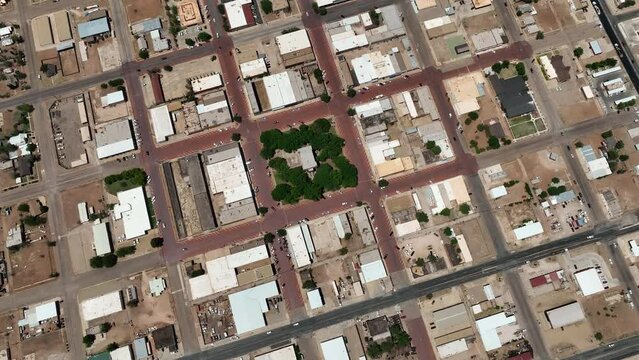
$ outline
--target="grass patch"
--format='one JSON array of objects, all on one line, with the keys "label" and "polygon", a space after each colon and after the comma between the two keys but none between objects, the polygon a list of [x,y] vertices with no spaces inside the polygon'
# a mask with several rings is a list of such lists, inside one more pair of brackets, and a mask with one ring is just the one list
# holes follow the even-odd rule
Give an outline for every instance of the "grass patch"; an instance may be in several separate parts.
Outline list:
[{"label": "grass patch", "polygon": [[530,114],[526,114],[513,118],[509,119],[508,121],[511,126],[513,126],[530,121],[532,119]]},{"label": "grass patch", "polygon": [[156,216],[153,204],[150,198],[147,197],[145,198],[147,207],[148,214],[152,228],[156,228],[157,227],[157,223]]},{"label": "grass patch", "polygon": [[538,133],[535,124],[531,121],[527,121],[529,122],[521,123],[510,127],[513,134],[513,136],[515,139]]},{"label": "grass patch", "polygon": [[503,79],[508,79],[518,75],[517,74],[516,68],[514,63],[511,63],[507,68],[503,68],[499,74],[499,76]]},{"label": "grass patch", "polygon": [[546,126],[544,122],[541,118],[539,118],[534,120],[535,126],[536,124],[537,131],[541,132],[546,130]]}]

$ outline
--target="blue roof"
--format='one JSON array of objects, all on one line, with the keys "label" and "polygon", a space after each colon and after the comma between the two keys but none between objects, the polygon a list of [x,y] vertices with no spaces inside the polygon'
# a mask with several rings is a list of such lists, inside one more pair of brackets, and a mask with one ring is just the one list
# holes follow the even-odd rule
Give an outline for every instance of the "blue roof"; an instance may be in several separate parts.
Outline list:
[{"label": "blue roof", "polygon": [[138,34],[148,32],[162,28],[161,20],[158,16],[157,18],[153,18],[145,20],[136,24],[132,25],[132,30],[133,32]]},{"label": "blue roof", "polygon": [[569,190],[561,193],[558,195],[557,195],[556,199],[559,203],[572,201],[573,200],[576,198],[576,195],[574,191],[573,190]]},{"label": "blue roof", "polygon": [[146,337],[142,337],[134,340],[133,345],[135,360],[146,359],[149,355],[147,345],[147,341]]},{"label": "blue roof", "polygon": [[110,352],[106,351],[89,357],[87,358],[90,360],[111,360]]},{"label": "blue roof", "polygon": [[107,17],[104,17],[96,19],[90,21],[78,24],[78,32],[81,39],[88,37],[105,33],[110,31],[109,23]]},{"label": "blue roof", "polygon": [[593,161],[597,159],[597,158],[593,149],[592,147],[593,146],[588,145],[584,146],[579,149],[587,162]]}]

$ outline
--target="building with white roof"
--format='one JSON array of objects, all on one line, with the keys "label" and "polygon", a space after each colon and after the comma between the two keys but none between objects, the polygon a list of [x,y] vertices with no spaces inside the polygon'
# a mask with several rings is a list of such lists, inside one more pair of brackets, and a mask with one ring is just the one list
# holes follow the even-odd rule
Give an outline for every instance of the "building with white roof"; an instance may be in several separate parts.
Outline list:
[{"label": "building with white roof", "polygon": [[547,310],[545,313],[548,320],[552,328],[556,329],[564,327],[581,321],[585,319],[585,316],[580,304],[576,301],[563,305],[553,309]]},{"label": "building with white roof", "polygon": [[539,57],[539,59],[540,63],[544,71],[545,76],[547,80],[555,79],[557,78],[557,74],[555,69],[547,55],[543,55]]},{"label": "building with white roof", "polygon": [[346,346],[343,335],[335,338],[321,342],[321,348],[324,360],[350,360]]},{"label": "building with white roof", "polygon": [[372,282],[376,280],[382,279],[386,277],[387,273],[385,267],[378,249],[375,249],[370,251],[363,253],[359,255],[360,267],[360,278],[363,284]]},{"label": "building with white roof", "polygon": [[118,290],[85,300],[80,303],[81,310],[83,318],[86,322],[106,316],[120,311],[124,309],[122,295],[120,290]]},{"label": "building with white roof", "polygon": [[193,92],[197,93],[219,87],[223,85],[222,76],[218,73],[213,73],[215,74],[210,74],[199,78],[191,79],[190,82]]},{"label": "building with white roof", "polygon": [[584,296],[587,296],[598,293],[605,290],[605,288],[599,275],[595,268],[591,268],[585,270],[579,271],[574,273],[575,278]]},{"label": "building with white roof", "polygon": [[156,297],[161,295],[163,293],[167,286],[166,279],[161,277],[159,278],[158,277],[151,279],[149,282],[149,287],[151,295]]},{"label": "building with white roof", "polygon": [[307,292],[308,299],[309,301],[309,305],[312,310],[323,307],[324,306],[324,302],[320,288],[317,288]]},{"label": "building with white roof", "polygon": [[147,207],[146,198],[144,188],[142,186],[117,193],[119,203],[113,208],[114,219],[123,221],[124,231],[127,240],[142,236],[152,228]]},{"label": "building with white roof", "polygon": [[106,94],[107,95],[101,97],[101,104],[102,108],[103,108],[120,103],[125,101],[124,91],[120,90],[118,91],[113,92]]},{"label": "building with white roof", "polygon": [[111,360],[133,360],[133,356],[131,350],[131,346],[129,345],[125,345],[114,350],[109,353]]},{"label": "building with white roof", "polygon": [[111,122],[103,126],[96,128],[97,132],[95,136],[96,147],[96,151],[98,159],[103,159],[130,151],[136,149],[131,126],[129,119],[123,119],[117,121]]},{"label": "building with white roof", "polygon": [[311,145],[307,145],[298,149],[297,153],[298,152],[303,170],[307,171],[314,170],[318,165]]},{"label": "building with white roof", "polygon": [[13,151],[9,153],[9,159],[12,160],[22,156],[30,155],[32,153],[28,150],[29,138],[28,133],[19,133],[19,134],[12,136],[8,139],[9,144],[17,147],[17,150]]},{"label": "building with white roof", "polygon": [[460,175],[434,184],[428,185],[425,189],[429,207],[432,214],[438,214],[444,209],[453,207],[453,202],[459,205],[470,202],[470,197],[462,176]]},{"label": "building with white roof", "polygon": [[594,149],[589,144],[578,149],[577,154],[580,161],[585,170],[587,177],[592,180],[596,179],[612,174],[612,170],[611,170],[607,160],[604,156],[597,157]]},{"label": "building with white roof", "polygon": [[504,40],[505,34],[501,27],[474,34],[471,35],[470,38],[477,52],[481,52],[493,49],[500,46],[504,44]]},{"label": "building with white roof", "polygon": [[601,85],[605,88],[606,92],[609,97],[617,95],[623,93],[627,90],[623,79],[619,77],[606,81],[604,81]]},{"label": "building with white roof", "polygon": [[291,53],[297,52],[306,49],[310,49],[311,45],[310,40],[307,33],[305,29],[299,30],[277,36],[275,38],[276,43],[279,49],[281,55],[285,55]]},{"label": "building with white roof", "polygon": [[84,223],[89,221],[88,214],[88,210],[87,203],[85,202],[81,202],[77,204],[78,210],[78,215],[80,223]]},{"label": "building with white roof", "polygon": [[441,358],[446,358],[466,351],[469,349],[465,338],[462,338],[437,346],[437,352]]},{"label": "building with white roof", "polygon": [[639,246],[636,241],[636,240],[633,239],[628,242],[631,252],[635,257],[639,256]]},{"label": "building with white roof", "polygon": [[162,142],[167,140],[169,136],[174,135],[175,131],[170,113],[169,112],[168,107],[165,103],[164,105],[149,109],[149,114],[153,128],[154,135],[157,143]]},{"label": "building with white roof", "polygon": [[107,223],[102,222],[93,225],[92,229],[93,235],[93,247],[95,251],[97,256],[101,256],[112,252],[112,246],[107,226]]},{"label": "building with white roof", "polygon": [[508,193],[506,187],[503,185],[493,188],[490,189],[489,192],[491,199],[497,199],[501,197],[506,196]]},{"label": "building with white roof", "polygon": [[257,356],[255,356],[254,360],[296,360],[297,358],[295,352],[294,345],[289,345],[289,346],[276,350]]},{"label": "building with white roof", "polygon": [[267,283],[235,293],[229,295],[228,297],[234,320],[237,334],[241,334],[255,330],[265,326],[266,324],[264,313],[270,311],[266,299],[279,295],[279,290],[276,281],[272,281]]},{"label": "building with white roof", "polygon": [[225,14],[228,21],[230,30],[234,30],[240,28],[253,25],[255,24],[255,20],[252,14],[251,8],[252,4],[252,0],[235,0],[227,2],[223,3],[225,10]]},{"label": "building with white roof", "polygon": [[522,240],[544,233],[543,227],[541,223],[537,221],[529,221],[522,226],[513,230],[514,233],[517,240]]},{"label": "building with white roof", "polygon": [[398,237],[399,237],[413,233],[418,231],[422,229],[420,223],[416,220],[412,220],[407,222],[401,223],[395,225],[395,231]]},{"label": "building with white roof", "polygon": [[362,56],[354,58],[351,61],[352,68],[355,74],[358,84],[363,84],[395,75],[401,71],[395,59],[395,53],[383,54],[379,51],[374,51],[374,52],[363,54]]},{"label": "building with white roof", "polygon": [[297,268],[300,268],[311,264],[312,260],[314,259],[315,249],[308,224],[301,222],[303,223],[296,224],[286,228],[286,237],[288,241],[289,249],[293,262]]},{"label": "building with white roof", "polygon": [[11,26],[7,26],[3,27],[0,27],[0,38],[3,38],[11,35],[13,31],[13,27]]},{"label": "building with white roof", "polygon": [[217,162],[206,164],[206,170],[208,175],[211,194],[223,193],[225,204],[228,204],[252,197],[252,190],[248,178],[243,159],[238,147],[235,155],[226,159]]},{"label": "building with white roof", "polygon": [[263,110],[273,110],[281,108],[306,100],[307,96],[299,72],[291,70],[267,76],[261,78],[261,82],[266,92],[267,100],[268,104],[263,104]]},{"label": "building with white roof", "polygon": [[42,323],[51,319],[57,319],[59,315],[58,306],[57,301],[49,301],[41,304],[30,306],[27,308],[23,308],[23,319],[18,320],[18,326],[23,327],[28,326],[32,328],[36,327]]},{"label": "building with white roof", "polygon": [[266,245],[262,245],[207,261],[205,265],[206,275],[188,279],[191,290],[192,299],[196,299],[239,286],[236,269],[269,258],[269,253]]},{"label": "building with white roof", "polygon": [[265,61],[263,57],[246,62],[240,64],[240,69],[243,79],[246,79],[258,76],[264,74],[268,73],[268,69]]},{"label": "building with white roof", "polygon": [[475,323],[483,344],[486,351],[491,351],[499,348],[504,344],[514,340],[514,333],[519,330],[519,326],[516,323],[516,318],[514,315],[506,316],[505,312],[501,312],[475,321]]},{"label": "building with white roof", "polygon": [[149,35],[152,41],[152,47],[155,52],[160,52],[168,50],[170,48],[170,44],[168,39],[162,37],[160,30],[153,30],[149,32]]},{"label": "building with white roof", "polygon": [[337,54],[348,50],[366,46],[369,44],[366,34],[356,34],[350,25],[344,25],[343,31],[336,33],[330,34],[331,41],[335,50]]}]

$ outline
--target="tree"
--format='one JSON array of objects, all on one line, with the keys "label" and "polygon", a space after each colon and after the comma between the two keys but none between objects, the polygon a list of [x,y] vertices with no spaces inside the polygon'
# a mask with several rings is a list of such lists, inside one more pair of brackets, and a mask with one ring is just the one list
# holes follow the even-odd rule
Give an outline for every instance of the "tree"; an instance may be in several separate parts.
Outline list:
[{"label": "tree", "polygon": [[612,130],[608,130],[610,131],[607,131],[601,134],[601,136],[605,139],[609,138],[613,136]]},{"label": "tree", "polygon": [[35,109],[33,105],[24,103],[26,104],[23,104],[19,105],[15,108],[19,111],[25,113],[32,113]]},{"label": "tree", "polygon": [[421,267],[425,266],[425,260],[423,258],[419,257],[418,259],[417,257],[415,264],[420,267]]},{"label": "tree", "polygon": [[119,248],[116,251],[116,256],[120,258],[126,257],[126,256],[134,254],[136,250],[136,246],[134,245],[132,246],[127,246]]},{"label": "tree", "polygon": [[380,179],[378,182],[378,186],[381,188],[384,188],[388,186],[389,184],[388,180],[384,179]]},{"label": "tree", "polygon": [[190,47],[194,46],[195,45],[195,41],[194,40],[190,38],[187,38],[184,40],[186,45]]},{"label": "tree", "polygon": [[312,279],[307,279],[309,280],[305,280],[302,285],[303,288],[309,290],[315,289],[317,286],[316,282]]},{"label": "tree", "polygon": [[479,114],[477,112],[473,111],[469,113],[468,112],[468,116],[472,121],[473,119],[473,121],[478,119],[479,118]]},{"label": "tree", "polygon": [[515,66],[517,74],[520,76],[524,76],[526,73],[525,69],[525,65],[521,62],[518,62]]},{"label": "tree", "polygon": [[629,158],[629,156],[625,154],[623,154],[619,156],[619,160],[622,161],[627,161]]},{"label": "tree", "polygon": [[45,63],[41,64],[40,69],[41,72],[46,73],[48,69],[48,64],[43,64]]},{"label": "tree", "polygon": [[92,334],[88,334],[83,337],[83,343],[87,348],[92,346],[95,341],[96,337],[96,336]]},{"label": "tree", "polygon": [[347,96],[351,98],[355,96],[356,96],[357,92],[355,89],[351,88],[350,87],[347,91]]},{"label": "tree", "polygon": [[201,42],[206,42],[212,39],[212,35],[206,32],[199,32],[197,36],[197,39]]},{"label": "tree", "polygon": [[500,62],[493,64],[491,68],[495,73],[499,74],[501,72],[502,68],[502,66]]},{"label": "tree", "polygon": [[33,143],[28,143],[26,147],[27,151],[32,153],[36,151],[37,149],[37,145]]},{"label": "tree", "polygon": [[491,149],[499,149],[501,145],[499,139],[495,136],[490,136],[488,140],[488,144]]},{"label": "tree", "polygon": [[89,263],[92,268],[100,268],[104,267],[104,262],[102,257],[100,256],[95,256],[91,258]]},{"label": "tree", "polygon": [[116,265],[119,257],[112,253],[110,253],[103,256],[104,265],[107,269]]},{"label": "tree", "polygon": [[100,332],[103,333],[107,333],[112,327],[111,323],[107,322],[105,322],[100,325]]},{"label": "tree", "polygon": [[347,113],[348,116],[355,116],[357,114],[356,110],[352,108],[348,108]]},{"label": "tree", "polygon": [[269,14],[273,12],[273,5],[271,1],[269,0],[261,0],[260,4],[261,4],[262,11],[266,14]]},{"label": "tree", "polygon": [[291,185],[283,183],[284,184],[277,184],[271,193],[272,198],[277,201],[281,201],[287,198],[287,196],[291,193],[292,189]]},{"label": "tree", "polygon": [[435,146],[429,150],[435,155],[439,155],[440,154],[442,150],[441,151],[441,147],[437,146]]},{"label": "tree", "polygon": [[451,228],[450,227],[446,227],[443,231],[444,235],[449,236],[449,237],[452,236],[452,232],[453,233]]},{"label": "tree", "polygon": [[103,89],[107,89],[108,88],[108,84],[107,83],[103,83],[99,86]]},{"label": "tree", "polygon": [[560,181],[560,179],[556,177],[554,177],[551,179],[552,183],[559,183]]},{"label": "tree", "polygon": [[153,248],[157,248],[162,247],[164,242],[163,238],[157,237],[155,238],[153,238],[150,243]]},{"label": "tree", "polygon": [[603,339],[603,334],[600,332],[596,332],[594,335],[595,339],[598,341],[602,341]]},{"label": "tree", "polygon": [[623,141],[620,140],[616,142],[615,147],[617,149],[623,149],[625,145]]},{"label": "tree", "polygon": [[45,214],[49,211],[49,207],[45,205],[40,204],[39,207],[40,214]]},{"label": "tree", "polygon": [[614,160],[618,159],[619,155],[617,151],[615,150],[610,150],[607,152],[608,158],[609,159]]},{"label": "tree", "polygon": [[275,237],[275,235],[271,233],[266,233],[263,238],[265,242],[270,243],[272,243],[274,241]]},{"label": "tree", "polygon": [[262,216],[266,215],[268,212],[268,208],[266,207],[259,207],[258,209],[258,213]]},{"label": "tree", "polygon": [[468,203],[464,203],[459,206],[459,210],[462,214],[466,215],[470,213],[471,209],[471,207]]},{"label": "tree", "polygon": [[370,357],[375,359],[380,358],[383,354],[384,353],[382,349],[381,345],[376,342],[373,341],[368,344],[367,349],[367,353]]},{"label": "tree", "polygon": [[540,32],[537,32],[536,37],[537,40],[541,40],[544,39],[544,33],[542,31],[538,31]]},{"label": "tree", "polygon": [[324,82],[323,73],[323,72],[320,68],[316,68],[313,70],[313,74],[317,82],[320,83],[320,84]]},{"label": "tree", "polygon": [[277,231],[277,235],[281,237],[283,237],[287,235],[287,231],[286,230],[282,228],[283,229],[278,229]]},{"label": "tree", "polygon": [[231,140],[236,142],[240,141],[241,137],[241,134],[237,133],[233,133],[231,137]]},{"label": "tree", "polygon": [[416,220],[421,223],[427,223],[429,220],[428,215],[425,213],[421,211],[417,211],[416,214]]},{"label": "tree", "polygon": [[348,249],[346,247],[342,247],[339,251],[339,254],[342,255],[342,256],[347,254],[348,253]]},{"label": "tree", "polygon": [[106,351],[110,352],[115,350],[119,348],[119,345],[117,343],[113,342],[109,344],[108,344],[106,348]]},{"label": "tree", "polygon": [[200,269],[202,268],[194,270],[189,274],[188,274],[190,278],[195,278],[204,275],[205,273],[204,269]]},{"label": "tree", "polygon": [[28,212],[30,211],[30,207],[29,205],[25,203],[20,203],[22,204],[18,205],[18,210],[21,212]]},{"label": "tree", "polygon": [[575,143],[575,147],[580,148],[584,146],[584,144],[580,141],[579,141]]},{"label": "tree", "polygon": [[445,208],[441,210],[439,214],[443,216],[450,216],[452,212],[451,213],[451,209],[447,208]]},{"label": "tree", "polygon": [[139,303],[139,300],[137,299],[133,299],[129,301],[128,301],[126,305],[129,307],[137,307]]},{"label": "tree", "polygon": [[146,49],[141,49],[138,54],[141,59],[148,59],[149,57],[149,51]]},{"label": "tree", "polygon": [[165,71],[170,72],[174,69],[173,68],[171,65],[165,65],[163,68]]},{"label": "tree", "polygon": [[325,92],[320,95],[321,102],[322,101],[326,103],[330,102],[331,98],[332,97]]},{"label": "tree", "polygon": [[584,52],[583,48],[579,47],[576,47],[573,51],[574,56],[578,58],[582,56]]}]

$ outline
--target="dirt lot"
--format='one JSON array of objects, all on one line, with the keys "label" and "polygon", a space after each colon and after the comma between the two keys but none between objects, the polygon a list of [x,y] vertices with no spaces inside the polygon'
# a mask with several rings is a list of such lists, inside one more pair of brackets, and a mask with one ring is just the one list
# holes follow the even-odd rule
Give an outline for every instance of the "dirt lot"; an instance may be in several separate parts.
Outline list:
[{"label": "dirt lot", "polygon": [[464,235],[466,242],[473,257],[473,263],[477,264],[486,261],[494,256],[494,248],[491,240],[487,235],[486,229],[478,218],[476,218],[471,220],[465,221],[453,227],[456,232]]},{"label": "dirt lot", "polygon": [[584,312],[589,320],[593,330],[593,334],[600,331],[604,336],[604,342],[611,342],[626,337],[639,331],[639,317],[634,309],[630,307],[628,303],[623,302],[623,298],[619,293],[618,287],[617,289],[585,298],[582,302]]},{"label": "dirt lot", "polygon": [[487,131],[479,131],[477,128],[479,124],[488,125],[493,121],[500,121],[503,130],[506,138],[511,138],[510,132],[507,125],[503,123],[501,123],[502,113],[500,108],[493,97],[487,91],[487,95],[477,98],[480,108],[478,112],[479,118],[469,123],[466,119],[469,118],[468,115],[464,115],[458,119],[464,131],[464,137],[469,145],[470,147],[470,142],[474,140],[477,144],[476,148],[481,152],[489,149],[488,144]]},{"label": "dirt lot", "polygon": [[554,31],[559,30],[559,24],[556,18],[552,8],[554,6],[555,1],[547,0],[541,0],[534,5],[535,11],[536,9],[538,13],[535,17],[536,22],[542,31],[548,33]]},{"label": "dirt lot", "polygon": [[51,279],[51,274],[57,270],[52,257],[51,249],[46,240],[40,240],[29,244],[18,251],[9,253],[9,260],[11,265],[10,274],[10,289],[16,290],[37,284],[37,283]]},{"label": "dirt lot", "polygon": [[570,9],[568,2],[558,1],[553,1],[551,5],[560,24],[563,28],[577,24],[576,19],[571,16],[572,11]]},{"label": "dirt lot", "polygon": [[463,19],[462,23],[465,30],[467,34],[476,34],[480,32],[488,30],[501,26],[501,21],[496,12],[493,11],[470,17]]},{"label": "dirt lot", "polygon": [[[176,64],[171,72],[163,71],[161,79],[162,86],[166,101],[170,100],[180,98],[186,94],[187,90],[188,79],[221,71],[219,65],[219,61],[212,62],[210,56],[205,57],[184,63]],[[222,79],[225,81],[236,80],[234,79]]]},{"label": "dirt lot", "polygon": [[151,18],[163,15],[164,11],[164,3],[160,0],[124,0],[127,16],[128,22],[132,24],[144,19]]},{"label": "dirt lot", "polygon": [[37,336],[23,341],[22,344],[22,352],[24,357],[30,354],[35,354],[35,359],[50,359],[61,360],[72,359],[71,355],[67,352],[66,345],[67,340],[63,329],[57,331]]},{"label": "dirt lot", "polygon": [[82,202],[86,202],[88,207],[93,207],[96,213],[103,211],[106,207],[104,202],[103,187],[103,183],[99,181],[64,191],[61,195],[63,199],[63,206],[66,222],[66,229],[69,230],[79,225],[79,216],[77,206],[78,203]]},{"label": "dirt lot", "polygon": [[130,315],[133,321],[135,332],[144,331],[151,327],[155,326],[160,327],[164,325],[174,323],[175,319],[173,312],[173,306],[168,287],[159,297],[153,297],[150,292],[149,287],[149,281],[156,276],[167,278],[166,272],[162,269],[143,273],[134,279],[134,283],[138,289],[143,294],[142,299],[137,307],[130,308]]},{"label": "dirt lot", "polygon": [[583,121],[598,117],[602,115],[602,111],[595,100],[591,100],[589,101],[583,101],[575,103],[565,106],[560,106],[558,109],[559,114],[563,122],[567,125],[573,125]]}]

